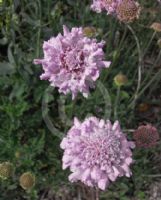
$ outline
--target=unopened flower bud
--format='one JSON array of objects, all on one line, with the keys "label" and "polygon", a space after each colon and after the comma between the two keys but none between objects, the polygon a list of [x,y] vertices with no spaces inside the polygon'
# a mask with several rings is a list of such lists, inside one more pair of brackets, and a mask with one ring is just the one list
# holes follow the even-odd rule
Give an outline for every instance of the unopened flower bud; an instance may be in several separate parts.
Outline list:
[{"label": "unopened flower bud", "polygon": [[160,49],[161,47],[161,37],[157,42],[157,43]]},{"label": "unopened flower bud", "polygon": [[97,33],[96,28],[92,27],[84,27],[83,30],[84,35],[88,37],[94,37],[96,34]]},{"label": "unopened flower bud", "polygon": [[20,181],[20,186],[25,190],[31,189],[35,184],[35,176],[30,172],[26,172],[24,173],[20,176],[19,183]]},{"label": "unopened flower bud", "polygon": [[18,160],[21,156],[21,153],[18,151],[15,152],[15,156]]},{"label": "unopened flower bud", "polygon": [[4,162],[0,164],[0,178],[5,179],[6,179],[12,176],[13,172],[13,164],[9,162]]},{"label": "unopened flower bud", "polygon": [[121,74],[119,74],[114,77],[114,81],[116,85],[120,87],[121,86],[126,85],[126,84],[128,81],[127,76],[124,76],[126,75],[119,73]]},{"label": "unopened flower bud", "polygon": [[161,23],[155,22],[149,27],[151,28],[155,31],[157,32],[161,32]]}]

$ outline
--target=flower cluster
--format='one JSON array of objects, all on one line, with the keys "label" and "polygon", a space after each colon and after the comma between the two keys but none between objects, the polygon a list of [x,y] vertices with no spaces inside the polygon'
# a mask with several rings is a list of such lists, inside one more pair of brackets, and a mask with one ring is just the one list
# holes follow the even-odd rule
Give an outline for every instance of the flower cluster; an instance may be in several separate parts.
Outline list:
[{"label": "flower cluster", "polygon": [[69,177],[69,180],[72,182],[81,181],[87,185],[92,187],[96,186],[105,191],[106,186],[111,182],[115,181],[118,177],[124,176],[131,177],[131,172],[129,168],[130,164],[133,162],[131,148],[135,147],[134,143],[127,141],[126,137],[122,132],[120,128],[119,122],[117,121],[112,125],[110,121],[100,120],[95,117],[89,117],[82,123],[76,118],[75,118],[73,127],[69,130],[66,137],[62,140],[61,144],[61,148],[64,149],[63,164],[63,170],[69,167],[72,173]]},{"label": "flower cluster", "polygon": [[111,14],[115,16],[121,21],[126,22],[126,23],[131,22],[137,18],[139,17],[140,12],[140,8],[139,3],[134,0],[93,0],[93,5],[92,3],[91,8],[95,11],[99,13],[106,10],[107,14]]},{"label": "flower cluster", "polygon": [[51,39],[43,43],[44,59],[35,59],[34,62],[36,64],[42,64],[44,72],[41,76],[41,79],[45,79],[49,80],[52,86],[59,88],[59,92],[66,94],[71,92],[74,99],[79,91],[87,98],[89,92],[89,88],[94,85],[94,82],[98,79],[100,72],[101,68],[109,67],[110,63],[104,60],[104,56],[103,47],[105,43],[102,41],[98,43],[96,39],[91,39],[84,36],[83,28],[72,28],[71,33],[66,26],[64,26],[64,35],[60,34],[56,37],[52,37]]},{"label": "flower cluster", "polygon": [[[63,139],[60,146],[64,150],[63,161],[63,169],[70,168],[71,173],[68,179],[72,182],[80,181],[89,186],[99,188],[104,191],[108,185],[119,177],[125,176],[130,177],[132,173],[129,166],[133,163],[132,154],[132,150],[135,146],[134,142],[128,140],[121,130],[118,120],[113,124],[108,120],[99,119],[95,117],[88,117],[81,123],[76,117],[74,120],[74,124]],[[96,80],[99,78],[102,68],[109,68],[111,61],[105,61],[105,57],[103,49],[105,42],[103,41],[99,42],[95,39],[91,38],[97,35],[97,29],[89,27],[84,28],[72,28],[71,31],[65,26],[63,28],[63,33],[51,38],[43,43],[44,58],[34,60],[34,64],[41,64],[44,72],[40,77],[41,79],[50,81],[50,85],[58,88],[60,93],[66,94],[71,93],[73,100],[80,91],[84,97],[87,97],[89,93],[89,89],[94,86]],[[138,18],[140,13],[140,5],[134,0],[93,0],[91,7],[93,10],[99,13],[104,11],[115,16],[121,21],[127,23],[131,22]],[[139,127],[137,131],[134,134],[134,138],[137,146],[143,146],[145,147],[154,146],[159,138],[159,134],[155,128],[149,125]],[[24,173],[20,179],[20,185],[25,189],[31,189],[35,183],[35,177],[30,173]],[[118,87],[125,85],[128,80],[126,76],[122,74],[118,74],[115,78],[115,82]],[[160,27],[157,22],[152,28],[158,31]]]}]

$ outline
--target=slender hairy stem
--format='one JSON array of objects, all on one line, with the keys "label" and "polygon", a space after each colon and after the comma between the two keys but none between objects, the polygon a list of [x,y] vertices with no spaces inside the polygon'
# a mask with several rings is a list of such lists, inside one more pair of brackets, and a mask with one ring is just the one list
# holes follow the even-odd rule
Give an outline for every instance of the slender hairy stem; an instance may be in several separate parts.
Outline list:
[{"label": "slender hairy stem", "polygon": [[41,24],[42,14],[42,10],[41,1],[40,0],[36,1],[38,2],[39,12],[39,19],[40,23],[38,28],[37,37],[36,53],[36,57],[38,58],[40,53],[40,44],[41,30]]},{"label": "slender hairy stem", "polygon": [[90,190],[91,198],[89,199],[94,200],[95,200],[95,189],[91,188]]},{"label": "slender hairy stem", "polygon": [[[121,38],[121,40],[117,49],[116,48],[116,52],[118,55],[121,50],[123,44],[126,38],[127,31],[127,27],[125,27],[124,32]],[[106,73],[104,77],[103,78],[103,83],[106,81],[109,74],[110,73]],[[114,63],[117,62],[117,59],[113,59],[112,64],[110,65],[112,65],[116,64]],[[103,39],[107,39],[106,38],[108,34],[108,33],[104,35]],[[111,70],[111,68],[112,66],[108,69],[110,70],[107,71]]]},{"label": "slender hairy stem", "polygon": [[142,175],[143,177],[147,177],[156,178],[161,177],[161,174],[150,174],[148,175]]},{"label": "slender hairy stem", "polygon": [[143,84],[143,86],[145,82],[146,84],[146,82],[151,75],[151,74],[153,70],[156,66],[156,65],[160,59],[161,57],[161,50],[160,50],[158,55],[155,61],[152,66],[148,72],[146,77],[145,78],[143,82]]},{"label": "slender hairy stem", "polygon": [[145,56],[154,38],[156,34],[156,30],[155,32],[153,32],[152,36],[148,43],[147,48],[146,46],[145,50],[143,54],[143,58]]},{"label": "slender hairy stem", "polygon": [[79,187],[78,189],[78,200],[82,200],[81,195],[81,191]]},{"label": "slender hairy stem", "polygon": [[143,94],[143,93],[155,80],[159,77],[160,79],[161,73],[161,68],[154,76],[145,86],[140,92],[138,95],[138,97]]},{"label": "slender hairy stem", "polygon": [[125,26],[124,32],[120,42],[118,50],[119,49],[120,50],[125,39],[127,32],[127,27]]},{"label": "slender hairy stem", "polygon": [[129,106],[132,106],[134,109],[136,102],[137,98],[138,100],[138,95],[141,85],[141,78],[142,62],[142,56],[140,44],[139,40],[131,26],[127,25],[128,29],[130,30],[133,35],[137,45],[138,53],[138,58],[139,56],[138,61],[138,81],[136,91],[134,95],[134,99],[132,101]]},{"label": "slender hairy stem", "polygon": [[96,200],[99,200],[99,190],[100,189],[96,188]]},{"label": "slender hairy stem", "polygon": [[118,107],[120,95],[120,87],[118,87],[117,90],[117,94],[114,106],[114,119],[117,120],[118,116],[117,112],[118,114]]}]

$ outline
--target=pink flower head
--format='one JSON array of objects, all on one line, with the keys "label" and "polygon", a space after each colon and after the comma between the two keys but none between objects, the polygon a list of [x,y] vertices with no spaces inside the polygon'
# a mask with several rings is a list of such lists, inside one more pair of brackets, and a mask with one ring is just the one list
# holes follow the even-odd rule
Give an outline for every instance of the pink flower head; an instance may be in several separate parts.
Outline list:
[{"label": "pink flower head", "polygon": [[100,72],[101,68],[109,67],[110,62],[104,61],[104,56],[103,47],[105,43],[102,40],[99,44],[96,39],[92,39],[85,37],[82,28],[72,28],[71,33],[65,25],[64,28],[64,35],[60,34],[59,33],[57,37],[53,37],[49,40],[44,42],[43,47],[44,55],[44,59],[35,59],[34,62],[36,64],[42,64],[44,72],[40,77],[42,79],[48,79],[52,86],[59,88],[59,92],[66,94],[71,92],[74,99],[79,91],[86,97],[88,96],[90,86],[98,79]]},{"label": "pink flower head", "polygon": [[118,4],[122,1],[120,0],[93,0],[93,4],[91,6],[92,10],[93,10],[99,13],[103,11],[106,11],[108,15],[109,14],[115,14],[116,12],[116,11]]},{"label": "pink flower head", "polygon": [[136,146],[139,147],[146,147],[144,148],[152,147],[156,145],[158,140],[159,140],[159,134],[156,128],[153,126],[149,124],[145,125],[143,125],[138,127],[138,128],[134,133],[133,137],[136,142]]},{"label": "pink flower head", "polygon": [[126,136],[122,132],[120,128],[119,122],[117,121],[112,125],[109,120],[106,121],[102,119],[100,120],[95,117],[89,117],[82,123],[75,117],[73,127],[69,130],[66,137],[62,140],[61,144],[61,148],[64,149],[63,162],[63,170],[69,167],[72,173],[69,177],[70,182],[82,181],[85,184],[92,187],[97,187],[104,190],[109,183],[115,181],[118,177],[125,176],[130,177],[131,173],[129,166],[133,162],[131,148],[135,147],[134,143],[127,141]]}]

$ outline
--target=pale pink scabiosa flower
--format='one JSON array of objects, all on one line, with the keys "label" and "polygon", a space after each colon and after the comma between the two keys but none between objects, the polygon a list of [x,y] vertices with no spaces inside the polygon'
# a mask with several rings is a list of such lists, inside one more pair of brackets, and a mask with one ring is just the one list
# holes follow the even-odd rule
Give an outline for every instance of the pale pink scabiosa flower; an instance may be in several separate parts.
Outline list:
[{"label": "pale pink scabiosa flower", "polygon": [[59,33],[57,37],[53,37],[49,40],[44,42],[43,47],[44,55],[44,59],[35,59],[34,62],[36,64],[42,64],[44,72],[40,78],[49,80],[52,86],[59,88],[59,92],[66,94],[71,92],[73,100],[79,91],[86,97],[88,96],[90,86],[92,86],[99,76],[101,68],[109,67],[110,62],[104,61],[104,56],[103,47],[105,43],[102,41],[98,43],[96,39],[91,39],[84,36],[83,28],[72,28],[71,33],[66,26],[63,27],[64,35],[60,34]]},{"label": "pale pink scabiosa flower", "polygon": [[136,142],[136,146],[139,147],[146,147],[144,148],[152,147],[156,145],[158,140],[159,140],[159,134],[156,128],[153,126],[149,124],[145,125],[143,125],[138,127],[138,128],[134,133],[133,138]]},{"label": "pale pink scabiosa flower", "polygon": [[103,12],[101,11],[106,11],[108,15],[109,14],[115,14],[116,12],[116,11],[118,4],[123,0],[93,0],[93,4],[91,5],[91,9],[97,12],[98,13]]},{"label": "pale pink scabiosa flower", "polygon": [[100,120],[95,117],[89,117],[82,123],[75,117],[73,127],[69,130],[66,137],[62,140],[61,144],[61,148],[64,149],[63,162],[63,170],[69,167],[72,173],[69,177],[70,182],[82,181],[85,184],[92,187],[97,187],[104,190],[109,183],[115,181],[119,177],[124,176],[131,177],[131,172],[129,166],[133,162],[132,157],[132,153],[131,148],[135,147],[134,143],[127,141],[126,136],[122,132],[119,125],[119,122],[117,121],[112,125],[109,120],[106,121],[102,119]]}]

